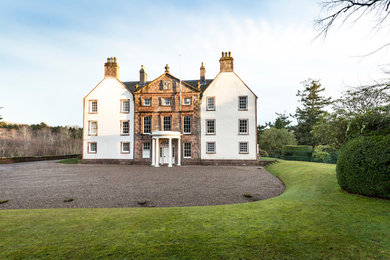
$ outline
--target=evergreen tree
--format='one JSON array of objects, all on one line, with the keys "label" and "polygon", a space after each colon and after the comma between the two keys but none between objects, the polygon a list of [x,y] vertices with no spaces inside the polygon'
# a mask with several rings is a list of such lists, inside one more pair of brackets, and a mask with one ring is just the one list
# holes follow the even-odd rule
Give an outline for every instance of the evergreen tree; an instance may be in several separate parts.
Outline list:
[{"label": "evergreen tree", "polygon": [[314,126],[320,118],[324,112],[324,108],[331,103],[331,99],[320,95],[326,89],[321,86],[319,80],[308,79],[302,83],[304,90],[302,91],[298,90],[297,95],[300,99],[299,101],[303,107],[297,107],[296,112],[294,116],[297,120],[298,124],[295,128],[295,132],[294,133],[299,144],[304,145],[311,145],[314,147],[317,143],[311,132]]}]

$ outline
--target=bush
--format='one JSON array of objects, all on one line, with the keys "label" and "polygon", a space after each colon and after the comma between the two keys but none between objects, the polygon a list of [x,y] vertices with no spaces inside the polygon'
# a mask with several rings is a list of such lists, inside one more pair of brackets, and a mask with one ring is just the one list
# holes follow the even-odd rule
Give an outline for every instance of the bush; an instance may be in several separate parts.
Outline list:
[{"label": "bush", "polygon": [[282,159],[290,160],[305,161],[311,161],[312,153],[313,149],[312,146],[304,145],[286,145],[282,147],[282,151],[281,155]]},{"label": "bush", "polygon": [[338,182],[341,188],[352,193],[360,194],[368,196],[386,198],[390,199],[390,135],[380,136],[375,136],[359,137],[348,142],[341,148],[338,159],[336,169]]},{"label": "bush", "polygon": [[267,151],[260,149],[259,150],[259,155],[262,157],[269,157],[269,155]]},{"label": "bush", "polygon": [[332,149],[328,146],[324,146],[320,145],[315,147],[313,152],[312,155],[312,161],[315,162],[331,163],[335,164],[337,162],[337,158],[338,156],[337,152]]},{"label": "bush", "polygon": [[280,154],[283,145],[295,145],[296,143],[295,137],[293,133],[285,129],[277,129],[273,127],[270,128],[265,130],[264,131],[260,136],[259,142],[261,149],[267,151],[271,157],[271,154]]}]

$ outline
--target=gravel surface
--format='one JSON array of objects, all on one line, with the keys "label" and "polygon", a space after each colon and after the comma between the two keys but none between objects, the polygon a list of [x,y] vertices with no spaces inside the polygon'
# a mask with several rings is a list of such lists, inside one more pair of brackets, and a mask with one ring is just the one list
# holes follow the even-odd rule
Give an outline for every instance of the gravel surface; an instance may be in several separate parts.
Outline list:
[{"label": "gravel surface", "polygon": [[[129,207],[166,207],[215,205],[241,203],[265,199],[280,195],[284,190],[284,185],[279,179],[260,167],[212,166],[185,166],[169,168],[165,167],[154,168],[150,166],[132,165],[102,165],[80,164],[70,165],[57,163],[53,161],[45,161],[41,162],[35,162],[0,165],[0,209],[63,208],[106,208]],[[9,200],[5,203],[1,203],[1,200]]]}]

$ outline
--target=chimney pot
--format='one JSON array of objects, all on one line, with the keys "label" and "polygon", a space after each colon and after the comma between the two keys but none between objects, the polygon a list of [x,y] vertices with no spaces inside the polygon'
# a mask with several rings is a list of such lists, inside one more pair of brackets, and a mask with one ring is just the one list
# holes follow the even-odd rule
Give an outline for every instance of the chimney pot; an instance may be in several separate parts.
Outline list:
[{"label": "chimney pot", "polygon": [[233,72],[233,63],[234,59],[231,57],[231,53],[230,51],[228,52],[222,52],[223,55],[222,56],[219,61],[220,61],[220,72]]},{"label": "chimney pot", "polygon": [[204,84],[205,82],[205,69],[203,61],[201,64],[200,71],[200,84]]},{"label": "chimney pot", "polygon": [[105,71],[104,76],[106,77],[110,77],[119,78],[119,67],[116,61],[116,57],[114,58],[110,57],[112,58],[107,58],[107,63],[105,63],[104,67]]}]

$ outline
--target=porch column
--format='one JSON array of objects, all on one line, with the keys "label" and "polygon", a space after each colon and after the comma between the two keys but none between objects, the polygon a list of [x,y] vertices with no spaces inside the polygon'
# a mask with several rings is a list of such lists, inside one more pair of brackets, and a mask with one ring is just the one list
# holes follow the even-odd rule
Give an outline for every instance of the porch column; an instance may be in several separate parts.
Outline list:
[{"label": "porch column", "polygon": [[159,151],[159,138],[154,139],[156,140],[156,143],[155,148],[156,146],[155,156],[156,160],[155,158],[155,165],[153,166],[158,167],[160,166],[159,163],[160,152]]},{"label": "porch column", "polygon": [[170,136],[169,141],[169,162],[168,167],[172,167],[172,139]]},{"label": "porch column", "polygon": [[178,158],[177,162],[178,161],[177,165],[180,166],[181,164],[181,140],[179,136],[178,141]]},{"label": "porch column", "polygon": [[150,165],[154,166],[155,164],[156,158],[155,153],[156,153],[155,149],[156,149],[155,141],[156,143],[156,141],[153,137],[152,142],[152,164]]}]

